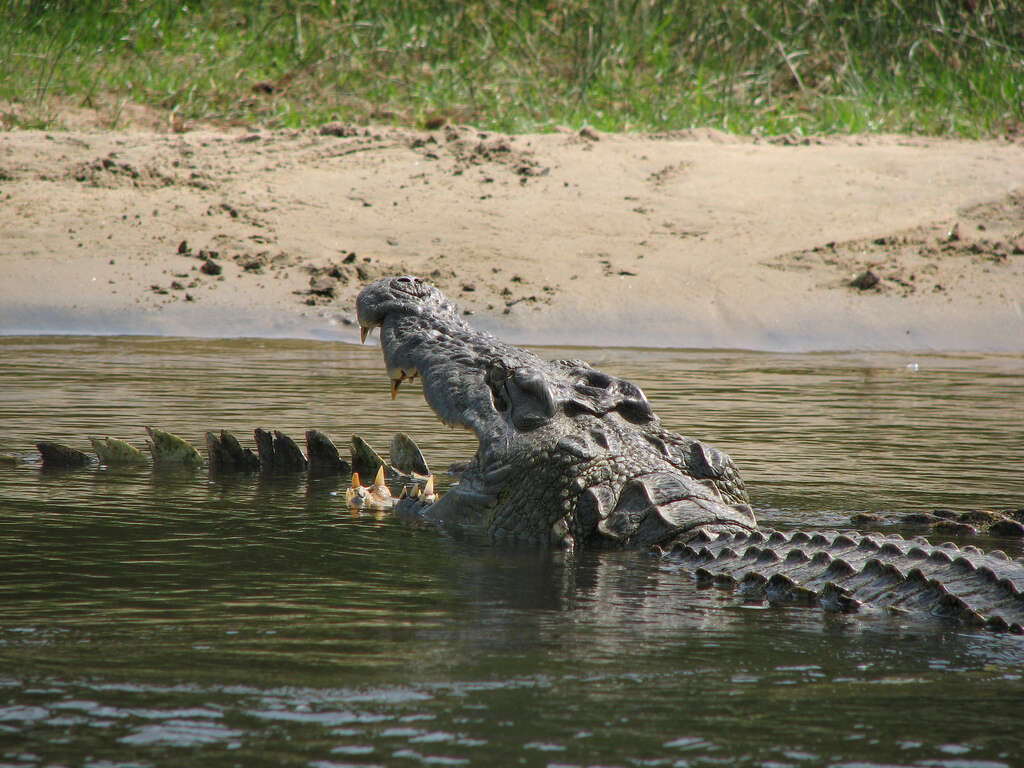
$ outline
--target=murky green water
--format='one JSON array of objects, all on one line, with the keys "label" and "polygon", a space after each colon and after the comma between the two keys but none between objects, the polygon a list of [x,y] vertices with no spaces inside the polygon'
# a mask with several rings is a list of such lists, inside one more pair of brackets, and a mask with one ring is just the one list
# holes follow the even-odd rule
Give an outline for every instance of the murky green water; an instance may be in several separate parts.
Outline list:
[{"label": "murky green water", "polygon": [[[565,554],[484,549],[389,517],[353,516],[343,508],[343,480],[208,480],[203,473],[168,475],[145,470],[44,473],[35,465],[0,466],[0,764],[24,766],[279,765],[821,765],[1018,766],[1024,758],[1024,639],[882,616],[832,617],[810,609],[764,609],[694,585],[685,575],[640,553]],[[641,384],[666,425],[729,451],[744,474],[761,518],[777,525],[843,526],[852,512],[1024,506],[1024,359],[885,355],[774,355],[728,352],[550,350],[550,356],[578,356]],[[86,448],[88,434],[110,434],[141,442],[143,424],[159,425],[198,442],[207,429],[277,428],[296,436],[315,426],[342,440],[355,431],[384,448],[396,426],[416,435],[435,468],[470,455],[473,438],[439,427],[413,385],[391,403],[377,349],[313,342],[95,338],[0,338],[0,451],[29,452],[36,439],[58,439]]]}]

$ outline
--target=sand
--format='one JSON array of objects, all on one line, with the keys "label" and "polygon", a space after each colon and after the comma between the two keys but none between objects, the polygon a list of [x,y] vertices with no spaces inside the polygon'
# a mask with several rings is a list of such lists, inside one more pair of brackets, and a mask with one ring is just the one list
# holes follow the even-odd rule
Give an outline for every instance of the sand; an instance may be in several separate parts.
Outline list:
[{"label": "sand", "polygon": [[13,131],[0,135],[0,334],[146,334],[196,336],[279,336],[355,340],[354,297],[363,283],[387,275],[411,273],[432,279],[481,326],[518,343],[774,350],[925,350],[1022,353],[1024,345],[1024,146],[1006,140],[975,142],[898,136],[757,140],[704,131],[654,135],[610,135],[591,131],[509,136],[451,125],[432,132],[334,125],[310,131],[76,132]]}]

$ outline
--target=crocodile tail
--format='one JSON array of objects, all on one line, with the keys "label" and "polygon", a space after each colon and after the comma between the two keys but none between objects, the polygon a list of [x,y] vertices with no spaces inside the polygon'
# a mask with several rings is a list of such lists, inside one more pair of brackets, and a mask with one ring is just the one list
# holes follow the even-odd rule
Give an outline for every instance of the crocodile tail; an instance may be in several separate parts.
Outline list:
[{"label": "crocodile tail", "polygon": [[817,605],[832,611],[885,610],[894,613],[912,613],[956,621],[966,625],[1024,634],[1024,559],[1011,559],[1000,550],[985,553],[973,546],[958,547],[951,543],[933,545],[921,538],[907,540],[898,535],[882,536],[833,532],[781,532],[768,529],[749,532],[698,535],[675,543],[666,552],[703,583],[737,589],[746,597],[776,604]]}]

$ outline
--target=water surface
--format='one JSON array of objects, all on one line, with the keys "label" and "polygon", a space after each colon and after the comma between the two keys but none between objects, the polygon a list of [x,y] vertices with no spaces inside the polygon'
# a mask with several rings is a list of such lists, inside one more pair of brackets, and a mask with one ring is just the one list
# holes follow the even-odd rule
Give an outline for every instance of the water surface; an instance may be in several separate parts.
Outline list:
[{"label": "water surface", "polygon": [[[353,515],[343,508],[344,479],[240,478],[210,481],[204,473],[155,473],[150,470],[46,472],[32,462],[0,467],[0,762],[9,765],[570,765],[1019,765],[1024,749],[1019,724],[1024,705],[1024,640],[930,622],[875,615],[838,617],[807,609],[768,609],[713,590],[698,590],[685,574],[642,553],[565,553],[487,548],[383,515]],[[550,357],[581,357],[640,384],[667,426],[730,452],[746,479],[759,517],[777,526],[844,527],[852,513],[1024,506],[1024,358],[550,349]],[[343,442],[354,431],[384,449],[396,428],[414,434],[436,469],[472,453],[473,437],[439,426],[413,384],[392,403],[377,348],[301,341],[25,337],[0,339],[0,452],[30,453],[34,441],[51,438],[85,448],[90,434],[119,436],[141,444],[144,424],[158,425],[201,444],[205,430],[226,428],[245,438],[257,425],[299,436],[313,426]],[[1012,542],[986,542],[1016,553]]]}]

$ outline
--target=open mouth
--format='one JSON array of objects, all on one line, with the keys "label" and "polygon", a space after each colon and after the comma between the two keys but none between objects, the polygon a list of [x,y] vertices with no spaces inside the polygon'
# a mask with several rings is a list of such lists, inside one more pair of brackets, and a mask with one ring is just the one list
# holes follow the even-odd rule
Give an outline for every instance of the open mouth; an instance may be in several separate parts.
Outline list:
[{"label": "open mouth", "polygon": [[357,310],[363,337],[378,327],[391,396],[395,398],[403,382],[420,377],[426,400],[443,423],[473,430],[480,446],[458,486],[440,501],[440,509],[464,519],[468,517],[490,526],[496,535],[536,540],[563,528],[575,540],[595,539],[645,547],[702,529],[753,529],[756,525],[738,474],[727,456],[711,447],[663,429],[642,390],[633,383],[602,372],[579,360],[545,360],[469,326],[438,289],[412,276],[381,280],[368,286],[358,295]]}]

